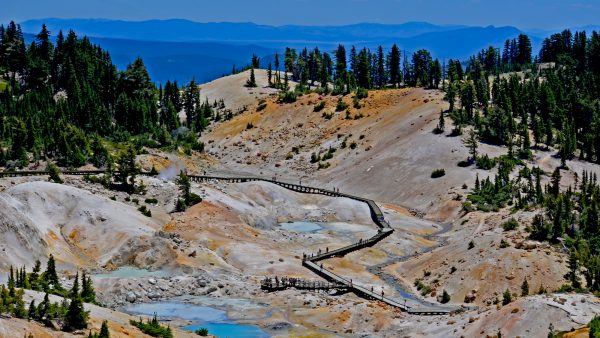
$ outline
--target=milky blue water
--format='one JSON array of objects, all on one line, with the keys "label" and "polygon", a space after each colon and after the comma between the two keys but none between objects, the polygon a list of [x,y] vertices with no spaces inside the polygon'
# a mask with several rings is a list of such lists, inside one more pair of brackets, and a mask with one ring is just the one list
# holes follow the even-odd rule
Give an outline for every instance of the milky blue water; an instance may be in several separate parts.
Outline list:
[{"label": "milky blue water", "polygon": [[218,337],[223,338],[227,337],[232,338],[242,337],[247,338],[265,338],[270,336],[255,326],[249,325],[230,323],[205,323],[201,324],[196,324],[188,326],[182,329],[190,331],[195,331],[201,328],[205,328],[209,330],[209,334],[214,335]]},{"label": "milky blue water", "polygon": [[298,232],[314,232],[323,229],[323,228],[320,224],[308,222],[300,221],[296,222],[286,223],[280,223],[280,226],[284,229],[289,231]]},{"label": "milky blue water", "polygon": [[155,313],[160,318],[178,318],[188,320],[197,321],[197,323],[183,328],[184,330],[193,331],[202,328],[207,328],[210,334],[222,338],[229,337],[268,338],[269,335],[256,326],[232,322],[224,311],[209,307],[177,302],[162,302],[158,303],[135,304],[124,307],[124,311],[128,313],[135,314],[152,315]]}]

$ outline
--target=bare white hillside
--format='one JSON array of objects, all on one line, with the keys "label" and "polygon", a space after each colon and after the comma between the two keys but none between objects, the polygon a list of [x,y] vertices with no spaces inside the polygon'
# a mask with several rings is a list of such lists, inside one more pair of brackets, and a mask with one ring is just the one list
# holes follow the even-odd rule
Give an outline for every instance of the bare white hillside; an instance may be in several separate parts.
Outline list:
[{"label": "bare white hillside", "polygon": [[133,207],[101,197],[80,189],[68,186],[46,182],[29,182],[17,185],[0,194],[0,267],[5,268],[9,264],[17,265],[30,264],[36,259],[45,257],[52,252],[59,261],[85,266],[92,265],[104,265],[114,257],[125,243],[129,246],[145,237],[152,237],[155,231],[161,227],[157,221],[143,215]]}]

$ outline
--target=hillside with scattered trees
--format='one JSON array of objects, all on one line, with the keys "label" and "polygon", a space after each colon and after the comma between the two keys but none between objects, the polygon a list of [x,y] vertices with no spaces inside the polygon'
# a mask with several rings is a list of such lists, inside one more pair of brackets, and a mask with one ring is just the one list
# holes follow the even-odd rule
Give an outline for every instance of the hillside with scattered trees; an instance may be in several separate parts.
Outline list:
[{"label": "hillside with scattered trees", "polygon": [[[0,164],[9,168],[23,167],[47,157],[66,167],[78,167],[88,162],[100,168],[112,164],[107,149],[111,143],[132,141],[140,146],[159,147],[182,146],[186,149],[202,150],[196,136],[207,126],[209,120],[217,120],[221,118],[217,111],[225,108],[219,103],[200,102],[199,90],[193,79],[187,86],[181,87],[175,82],[167,82],[164,87],[157,88],[150,78],[143,61],[138,58],[124,70],[117,70],[109,54],[99,46],[93,45],[87,37],[80,38],[71,30],[65,35],[59,31],[54,44],[51,40],[50,33],[44,25],[32,44],[26,45],[20,26],[12,22],[7,27],[0,26]],[[183,109],[186,113],[186,121],[182,125],[177,114]],[[186,129],[177,129],[184,124]]]}]

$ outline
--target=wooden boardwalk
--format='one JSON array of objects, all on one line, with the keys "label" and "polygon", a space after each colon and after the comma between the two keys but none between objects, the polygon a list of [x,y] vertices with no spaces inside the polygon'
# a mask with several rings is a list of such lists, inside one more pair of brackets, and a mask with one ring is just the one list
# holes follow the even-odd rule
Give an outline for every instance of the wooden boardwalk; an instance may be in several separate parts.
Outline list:
[{"label": "wooden boardwalk", "polygon": [[[411,314],[424,315],[447,315],[459,309],[458,307],[412,304],[407,306],[407,299],[402,298],[402,301],[392,299],[370,289],[360,286],[348,279],[338,275],[317,262],[336,257],[340,257],[352,252],[374,245],[393,233],[393,230],[385,219],[382,212],[375,202],[369,199],[325,189],[300,185],[257,177],[228,177],[220,176],[188,175],[191,181],[196,182],[221,181],[233,183],[242,183],[260,181],[271,183],[296,192],[346,198],[366,203],[369,208],[372,220],[378,228],[378,232],[372,237],[344,247],[329,251],[303,256],[302,265],[328,281],[328,283],[319,284],[318,288],[313,284],[308,283],[304,284],[292,285],[289,281],[280,285],[269,283],[265,280],[261,283],[261,287],[273,291],[290,287],[311,289],[315,290],[319,289],[324,290],[328,289],[348,290],[363,298],[380,301]],[[0,172],[0,178],[22,176],[41,176],[48,175],[48,171],[13,171],[11,172]],[[93,171],[63,171],[62,175],[93,175],[106,173],[102,169]],[[149,176],[149,172],[143,172],[139,174]]]},{"label": "wooden boardwalk", "polygon": [[348,291],[349,289],[346,284],[333,282],[313,281],[291,277],[284,277],[280,278],[276,277],[272,278],[268,277],[261,281],[261,289],[270,292],[284,290],[290,288],[294,288],[300,290],[306,290],[317,291],[322,290],[327,291],[331,290],[342,291]]}]

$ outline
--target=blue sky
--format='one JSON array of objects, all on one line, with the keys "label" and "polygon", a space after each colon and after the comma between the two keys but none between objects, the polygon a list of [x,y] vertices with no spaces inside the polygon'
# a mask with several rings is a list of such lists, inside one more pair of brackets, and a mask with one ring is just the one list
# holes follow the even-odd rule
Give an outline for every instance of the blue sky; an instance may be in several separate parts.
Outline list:
[{"label": "blue sky", "polygon": [[402,23],[408,21],[425,21],[438,24],[457,24],[482,26],[493,25],[499,26],[510,25],[526,29],[556,29],[594,24],[600,24],[600,0],[398,0],[197,0],[2,0],[0,12],[0,22],[15,21],[50,17],[65,18],[101,18],[133,20],[180,18],[203,22],[212,21],[247,22],[274,25],[292,24],[313,25],[337,25],[362,22],[387,23]]}]

